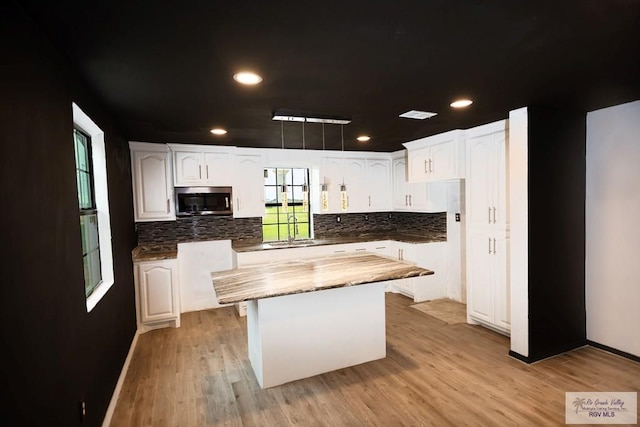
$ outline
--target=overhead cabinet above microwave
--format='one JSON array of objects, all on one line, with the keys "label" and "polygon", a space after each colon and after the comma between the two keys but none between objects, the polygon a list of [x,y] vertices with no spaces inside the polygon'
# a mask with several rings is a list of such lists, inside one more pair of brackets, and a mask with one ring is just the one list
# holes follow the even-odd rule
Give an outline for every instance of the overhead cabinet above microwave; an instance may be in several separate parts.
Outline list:
[{"label": "overhead cabinet above microwave", "polygon": [[231,151],[227,150],[223,147],[210,148],[183,144],[168,144],[173,154],[174,174],[174,184],[176,187],[185,186],[232,186],[232,161],[233,157]]}]

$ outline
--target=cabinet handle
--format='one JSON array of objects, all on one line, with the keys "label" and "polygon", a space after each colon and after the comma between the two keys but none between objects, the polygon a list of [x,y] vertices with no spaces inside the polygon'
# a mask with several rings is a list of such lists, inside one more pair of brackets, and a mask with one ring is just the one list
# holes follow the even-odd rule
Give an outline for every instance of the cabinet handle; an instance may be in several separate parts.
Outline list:
[{"label": "cabinet handle", "polygon": [[429,173],[432,173],[433,172],[432,167],[432,163],[433,163],[431,159],[429,159]]},{"label": "cabinet handle", "polygon": [[225,206],[228,210],[229,206],[229,197],[225,197]]},{"label": "cabinet handle", "polygon": [[488,253],[491,254],[492,254],[491,245],[491,240],[492,240],[489,236],[488,241]]},{"label": "cabinet handle", "polygon": [[208,165],[206,165],[206,178],[209,179],[209,176]]},{"label": "cabinet handle", "polygon": [[495,225],[496,221],[496,207],[493,207],[493,222]]},{"label": "cabinet handle", "polygon": [[497,253],[496,250],[496,240],[497,239],[493,238],[493,254],[495,255]]},{"label": "cabinet handle", "polygon": [[405,206],[409,206],[408,201],[408,195],[405,194]]},{"label": "cabinet handle", "polygon": [[492,223],[491,214],[491,207],[488,207],[488,223],[490,224]]},{"label": "cabinet handle", "polygon": [[202,170],[201,165],[199,165],[199,177],[201,180],[202,176],[202,172],[201,174]]},{"label": "cabinet handle", "polygon": [[427,161],[427,159],[425,159],[424,162],[424,173],[427,174],[428,174]]},{"label": "cabinet handle", "polygon": [[371,204],[371,197],[369,194],[368,199],[368,205],[370,208]]},{"label": "cabinet handle", "polygon": [[409,206],[412,206],[412,197],[413,196],[409,195]]},{"label": "cabinet handle", "polygon": [[170,212],[170,199],[167,199],[167,209],[166,213],[169,214]]}]

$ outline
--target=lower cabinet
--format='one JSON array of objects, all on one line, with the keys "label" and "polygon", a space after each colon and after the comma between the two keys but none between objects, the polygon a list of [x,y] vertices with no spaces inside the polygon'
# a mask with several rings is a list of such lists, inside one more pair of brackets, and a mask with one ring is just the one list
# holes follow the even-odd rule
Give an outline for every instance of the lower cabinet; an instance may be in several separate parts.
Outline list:
[{"label": "lower cabinet", "polygon": [[508,335],[510,331],[510,299],[507,275],[507,258],[509,241],[504,233],[494,233],[483,230],[473,230],[469,232],[467,247],[467,308],[469,319],[473,322],[479,323]]},{"label": "lower cabinet", "polygon": [[178,291],[178,265],[176,259],[152,261],[142,261],[134,263],[137,319],[138,329],[141,332],[169,326],[174,327],[180,327],[180,313]]},{"label": "lower cabinet", "polygon": [[391,252],[391,256],[400,260],[414,263],[418,266],[434,271],[434,275],[421,276],[394,281],[394,286],[398,292],[411,298],[416,302],[438,299],[446,297],[446,284],[448,279],[447,262],[447,242],[442,242],[424,243],[418,244],[398,242],[393,242]]}]

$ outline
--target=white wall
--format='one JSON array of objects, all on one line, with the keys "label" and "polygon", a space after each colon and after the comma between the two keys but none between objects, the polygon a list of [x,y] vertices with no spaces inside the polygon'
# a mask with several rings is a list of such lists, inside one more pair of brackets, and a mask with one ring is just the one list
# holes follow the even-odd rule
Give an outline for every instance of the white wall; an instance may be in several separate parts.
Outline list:
[{"label": "white wall", "polygon": [[587,113],[586,214],[586,289],[587,339],[640,357],[640,220],[640,129],[640,101],[628,103]]}]

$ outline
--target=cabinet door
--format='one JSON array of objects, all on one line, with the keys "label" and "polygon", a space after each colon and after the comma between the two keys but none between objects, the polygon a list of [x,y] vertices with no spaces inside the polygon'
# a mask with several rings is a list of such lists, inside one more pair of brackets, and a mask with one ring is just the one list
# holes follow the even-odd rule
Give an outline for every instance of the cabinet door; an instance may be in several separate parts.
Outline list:
[{"label": "cabinet door", "polygon": [[363,190],[368,190],[367,198],[368,211],[386,211],[392,209],[391,196],[392,198],[391,181],[391,165],[390,160],[367,160],[367,176]]},{"label": "cabinet door", "polygon": [[456,175],[455,147],[453,141],[448,141],[435,144],[430,146],[429,158],[428,162],[429,166],[429,171],[428,178],[430,181],[454,178]]},{"label": "cabinet door", "polygon": [[234,210],[234,217],[259,217],[263,215],[265,211],[264,196],[264,180],[262,156],[258,155],[238,154],[234,156],[234,175],[235,183],[233,187],[233,195],[235,203]]},{"label": "cabinet door", "polygon": [[492,223],[502,228],[508,224],[508,219],[506,214],[507,210],[507,194],[506,171],[506,159],[505,132],[503,131],[493,135],[494,139],[493,144],[494,149],[493,158],[493,162],[494,176],[492,192]]},{"label": "cabinet door", "polygon": [[168,152],[158,152],[132,151],[133,171],[134,213],[136,221],[174,220],[175,216],[173,197],[173,187],[171,183],[171,166]]},{"label": "cabinet door", "polygon": [[495,151],[492,134],[470,139],[468,143],[468,155],[467,160],[468,164],[466,184],[467,204],[467,217],[469,226],[488,226],[492,224],[493,213],[492,208],[495,169]]},{"label": "cabinet door", "polygon": [[495,237],[493,255],[494,260],[493,265],[494,269],[493,273],[494,281],[494,324],[505,331],[510,331],[510,290],[508,285],[507,270],[507,258],[509,239],[499,236]]},{"label": "cabinet door", "polygon": [[320,177],[320,181],[327,184],[328,192],[328,211],[322,213],[341,213],[340,200],[340,185],[343,181],[344,173],[344,163],[342,158],[332,157],[326,157],[322,159],[322,169]]},{"label": "cabinet door", "polygon": [[403,157],[399,159],[393,159],[392,163],[393,177],[393,210],[408,210],[410,206],[409,203],[409,199],[408,184],[406,180],[406,161]]},{"label": "cabinet door", "polygon": [[346,158],[344,161],[345,172],[344,173],[344,181],[347,186],[347,212],[365,212],[369,211],[368,200],[369,191],[365,181],[366,173],[366,164],[365,159],[353,158]]},{"label": "cabinet door", "polygon": [[203,154],[200,152],[190,152],[176,151],[174,154],[175,176],[174,182],[176,186],[181,186],[200,185],[204,183],[202,166],[203,162]]},{"label": "cabinet door", "polygon": [[227,152],[206,152],[203,154],[204,160],[204,165],[202,175],[205,184],[213,186],[231,186],[233,180],[234,172],[232,168],[232,161],[231,154]]},{"label": "cabinet door", "polygon": [[428,146],[408,151],[409,171],[409,182],[424,182],[428,180],[429,172],[430,149]]},{"label": "cabinet door", "polygon": [[493,323],[494,317],[494,287],[493,268],[494,258],[492,254],[493,250],[493,240],[487,233],[475,230],[470,230],[468,239],[467,252],[467,299],[468,313],[476,319],[490,323]]},{"label": "cabinet door", "polygon": [[177,305],[177,269],[175,260],[144,263],[138,264],[138,273],[140,297],[140,319],[142,323],[149,323],[176,318],[179,314],[179,309]]}]

